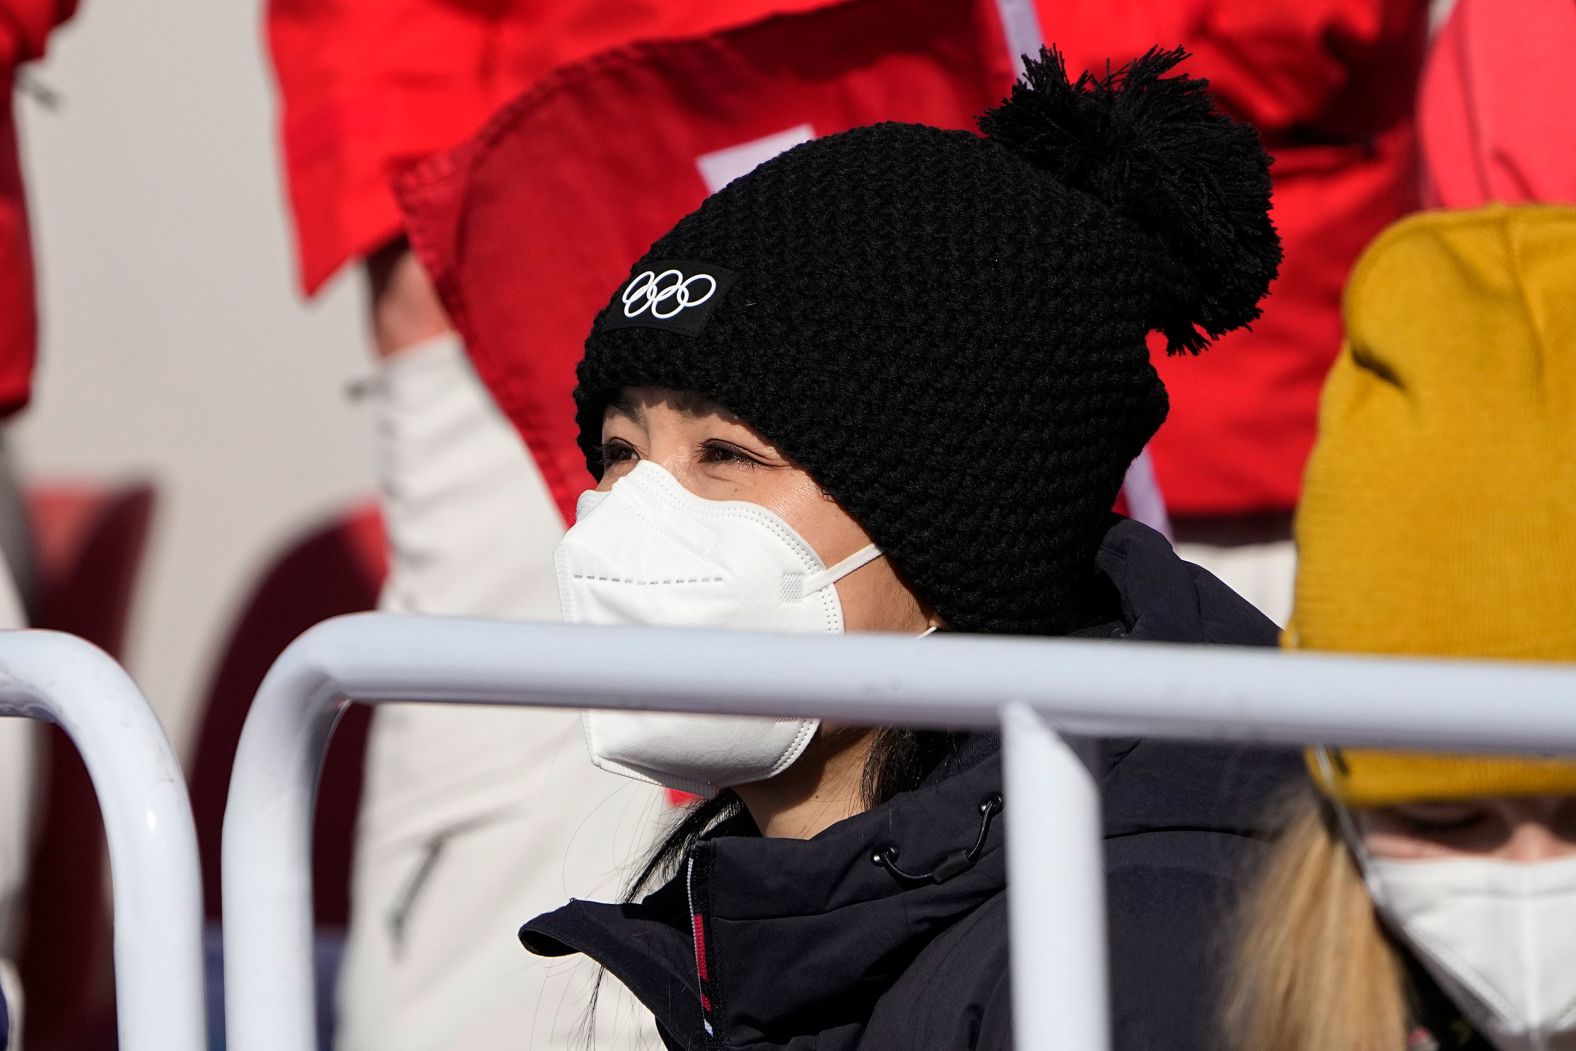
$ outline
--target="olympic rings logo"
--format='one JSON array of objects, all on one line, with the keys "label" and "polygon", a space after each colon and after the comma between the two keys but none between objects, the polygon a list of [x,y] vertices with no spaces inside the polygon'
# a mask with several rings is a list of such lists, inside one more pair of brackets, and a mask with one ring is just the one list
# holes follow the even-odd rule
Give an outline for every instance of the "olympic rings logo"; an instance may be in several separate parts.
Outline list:
[{"label": "olympic rings logo", "polygon": [[[709,301],[718,289],[717,280],[709,274],[699,273],[687,278],[678,269],[668,269],[658,273],[648,270],[637,275],[626,288],[622,295],[624,317],[632,319],[649,310],[651,317],[662,320],[673,318],[687,308],[701,305]],[[704,290],[697,293],[697,285],[700,281],[705,283]]]}]

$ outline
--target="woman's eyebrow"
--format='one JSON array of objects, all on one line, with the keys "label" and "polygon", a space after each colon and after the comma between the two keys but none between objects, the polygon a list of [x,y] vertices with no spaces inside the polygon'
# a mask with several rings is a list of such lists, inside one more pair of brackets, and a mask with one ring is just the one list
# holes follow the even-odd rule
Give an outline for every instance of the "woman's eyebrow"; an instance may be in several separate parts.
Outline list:
[{"label": "woman's eyebrow", "polygon": [[715,414],[731,418],[732,414],[723,410],[709,398],[701,394],[690,392],[679,392],[673,396],[672,403],[675,409],[683,415],[694,418]]},{"label": "woman's eyebrow", "polygon": [[631,394],[626,391],[622,391],[611,399],[608,406],[611,410],[632,420],[638,424],[643,422],[644,412],[642,407]]}]

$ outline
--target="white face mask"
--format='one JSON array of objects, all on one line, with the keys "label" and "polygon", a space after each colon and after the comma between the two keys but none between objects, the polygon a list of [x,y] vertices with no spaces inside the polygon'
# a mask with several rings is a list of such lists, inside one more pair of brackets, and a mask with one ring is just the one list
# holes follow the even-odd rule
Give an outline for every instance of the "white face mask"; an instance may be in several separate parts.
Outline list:
[{"label": "white face mask", "polygon": [[[692,494],[665,469],[644,460],[606,492],[586,492],[580,499],[576,521],[554,553],[561,610],[566,623],[718,628],[840,634],[845,627],[835,582],[882,554],[871,544],[828,569],[808,543],[779,516],[748,501],[711,501]],[[721,788],[763,780],[779,774],[798,759],[815,735],[819,720],[589,710],[583,720],[593,763],[607,771],[706,796]]]},{"label": "white face mask", "polygon": [[1378,910],[1478,1031],[1499,1051],[1576,1051],[1576,858],[1529,863],[1482,859],[1399,860],[1376,858],[1359,851],[1368,884]]}]

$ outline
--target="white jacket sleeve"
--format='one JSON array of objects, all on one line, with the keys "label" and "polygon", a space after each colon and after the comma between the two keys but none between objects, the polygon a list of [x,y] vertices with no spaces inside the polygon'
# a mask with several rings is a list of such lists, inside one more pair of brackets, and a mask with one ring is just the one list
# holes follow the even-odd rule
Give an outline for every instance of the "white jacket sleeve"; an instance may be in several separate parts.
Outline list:
[{"label": "white jacket sleeve", "polygon": [[[340,988],[339,1046],[350,1051],[583,1047],[587,1003],[596,972],[584,965],[533,958],[520,947],[514,933],[525,920],[575,897],[617,898],[665,805],[656,790],[600,772],[590,764],[574,711],[399,705],[380,707],[373,720],[352,890],[352,930]],[[382,606],[393,611],[533,619],[558,619],[551,553],[564,527],[537,469],[474,375],[459,339],[448,335],[407,351],[386,363],[375,397],[378,453],[391,562]],[[602,989],[597,1048],[659,1046],[649,1022],[610,979]]]}]

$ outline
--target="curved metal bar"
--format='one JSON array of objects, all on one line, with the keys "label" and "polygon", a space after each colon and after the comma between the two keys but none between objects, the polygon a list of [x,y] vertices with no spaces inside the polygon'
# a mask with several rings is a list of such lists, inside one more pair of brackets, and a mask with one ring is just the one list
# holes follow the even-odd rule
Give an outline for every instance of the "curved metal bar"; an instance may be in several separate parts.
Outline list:
[{"label": "curved metal bar", "polygon": [[[317,772],[341,704],[409,701],[637,709],[834,718],[844,723],[993,728],[1015,701],[1064,734],[1099,736],[1147,735],[1221,740],[1576,753],[1576,668],[1554,665],[1345,657],[1214,647],[945,635],[923,639],[865,634],[833,637],[595,627],[359,613],[318,624],[285,650],[260,688],[240,742],[225,818],[223,854],[228,1027],[231,1051],[303,1051],[312,1047],[310,833]],[[1089,947],[1069,939],[1045,937],[1045,952],[1087,954]]]},{"label": "curved metal bar", "polygon": [[55,631],[0,632],[0,714],[56,723],[70,736],[88,769],[104,819],[113,886],[115,966],[119,1044],[124,1051],[203,1051],[206,1045],[203,981],[201,884],[193,819],[181,767],[157,718],[139,689],[115,661],[86,641]]}]

